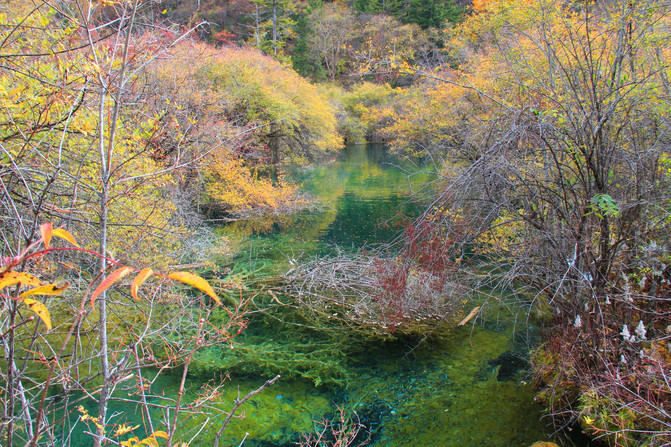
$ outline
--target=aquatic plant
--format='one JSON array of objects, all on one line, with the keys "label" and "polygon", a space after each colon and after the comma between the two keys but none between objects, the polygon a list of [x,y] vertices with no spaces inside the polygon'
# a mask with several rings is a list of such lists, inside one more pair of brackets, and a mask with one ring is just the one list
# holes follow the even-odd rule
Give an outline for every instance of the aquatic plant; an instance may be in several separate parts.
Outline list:
[{"label": "aquatic plant", "polygon": [[315,385],[346,386],[353,378],[342,361],[346,356],[341,345],[330,340],[321,340],[315,339],[304,342],[296,338],[301,335],[295,331],[284,330],[283,336],[278,333],[278,337],[242,337],[239,343],[217,346],[204,350],[195,357],[191,370],[194,375],[202,377],[211,377],[217,373],[230,373],[235,376],[248,375],[264,377],[278,374],[291,379],[301,378],[311,381]]}]

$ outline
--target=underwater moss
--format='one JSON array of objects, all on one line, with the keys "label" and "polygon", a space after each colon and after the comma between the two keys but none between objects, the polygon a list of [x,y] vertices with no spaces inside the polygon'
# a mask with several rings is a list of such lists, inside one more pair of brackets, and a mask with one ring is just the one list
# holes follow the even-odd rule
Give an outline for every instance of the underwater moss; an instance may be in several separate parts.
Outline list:
[{"label": "underwater moss", "polygon": [[[339,253],[330,243],[351,244],[353,253],[359,244],[387,242],[398,232],[393,223],[400,208],[409,215],[420,209],[397,194],[411,181],[406,172],[391,165],[363,166],[370,162],[366,148],[352,148],[352,160],[303,173],[315,196],[326,198],[324,211],[304,212],[264,225],[237,224],[220,230],[224,233],[229,230],[233,246],[240,251],[225,263],[226,276],[220,284],[239,285],[227,292],[238,302],[250,299],[248,328],[230,344],[211,347],[197,354],[191,364],[193,388],[211,377],[231,376],[216,407],[226,410],[234,399],[279,373],[283,378],[245,405],[245,419],[234,419],[224,434],[226,445],[264,446],[279,446],[298,441],[301,433],[316,433],[337,416],[339,408],[361,421],[372,445],[389,447],[428,445],[453,446],[523,446],[548,438],[540,421],[541,409],[533,403],[533,392],[519,366],[501,375],[503,353],[523,351],[524,347],[515,345],[515,318],[508,313],[478,315],[477,325],[455,328],[455,319],[427,318],[393,328],[352,326],[326,307],[317,314],[281,292],[281,288],[274,280],[307,259]],[[185,441],[199,430],[205,420],[201,417],[187,420],[179,432]],[[465,293],[458,298],[467,310],[483,304]],[[217,426],[197,437],[199,445],[211,445]],[[373,202],[394,193],[393,205],[388,200],[377,207]],[[226,318],[225,312],[213,317]],[[243,234],[235,236],[236,227]]]},{"label": "underwater moss", "polygon": [[498,358],[501,354],[513,348],[511,334],[475,327],[471,333],[465,329],[460,329],[441,341],[420,346],[414,354],[418,360],[413,369],[416,373],[391,387],[378,383],[379,391],[369,389],[370,394],[388,403],[391,409],[382,435],[376,445],[401,446],[433,445],[450,446],[521,446],[545,437],[544,426],[538,419],[540,408],[532,404],[534,392],[531,386],[519,380],[497,380],[499,365],[493,366],[487,361]]},{"label": "underwater moss", "polygon": [[230,346],[210,348],[195,356],[191,366],[193,375],[206,377],[218,372],[232,373],[236,376],[245,375],[251,375],[261,377],[272,377],[278,374],[288,378],[294,378],[298,377],[310,380],[317,386],[322,385],[346,386],[350,375],[344,365],[346,356],[337,346],[322,342],[302,343],[285,339],[281,340],[263,339],[256,337],[243,337],[243,343],[234,345],[232,350]]}]

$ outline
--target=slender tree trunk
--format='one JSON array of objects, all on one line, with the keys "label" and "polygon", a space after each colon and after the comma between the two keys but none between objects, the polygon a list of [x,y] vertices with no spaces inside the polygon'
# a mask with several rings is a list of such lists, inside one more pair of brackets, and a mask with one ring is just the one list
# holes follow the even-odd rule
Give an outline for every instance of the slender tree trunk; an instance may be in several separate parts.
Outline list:
[{"label": "slender tree trunk", "polygon": [[[99,225],[99,252],[103,254],[107,253],[107,233],[109,174],[105,150],[105,105],[107,97],[107,87],[101,78],[101,85],[99,111],[99,148],[101,160],[101,181]],[[109,363],[107,321],[107,296],[104,291],[97,300],[99,315],[99,334],[102,386],[100,394],[98,414],[100,424],[104,425],[106,419],[107,405],[109,398]],[[100,446],[104,436],[102,430],[98,428],[94,442],[94,446]],[[106,258],[100,257],[100,271],[104,272],[107,267]]]},{"label": "slender tree trunk", "polygon": [[274,55],[277,55],[277,0],[273,0],[272,5],[272,27],[273,27],[272,31],[273,51]]},{"label": "slender tree trunk", "polygon": [[[122,102],[130,39],[138,5],[138,0],[134,0],[123,47],[122,63],[119,75],[113,110],[110,119],[110,128],[106,139],[105,134],[105,106],[109,92],[104,81],[101,76],[101,96],[99,114],[99,146],[101,161],[100,225],[99,250],[101,254],[107,253],[108,237],[108,223],[110,180],[112,168],[112,158],[114,154],[117,122]],[[107,293],[103,291],[98,298],[99,320],[99,330],[102,386],[101,387],[98,414],[100,427],[97,431],[94,442],[94,447],[99,447],[104,439],[103,428],[106,422],[108,404],[114,387],[113,379],[109,365],[109,352],[107,328]],[[100,266],[101,272],[107,268],[107,261],[101,257]],[[122,29],[124,20],[120,20],[119,33]]]},{"label": "slender tree trunk", "polygon": [[276,122],[272,122],[270,126],[271,131],[269,139],[269,148],[271,155],[271,164],[276,165],[280,163],[280,149],[279,128]]},{"label": "slender tree trunk", "polygon": [[259,50],[261,47],[261,37],[260,33],[261,25],[261,18],[260,7],[257,3],[255,6],[255,31],[254,29],[256,44],[256,46]]},{"label": "slender tree trunk", "polygon": [[12,447],[13,435],[14,401],[14,397],[15,370],[12,365],[14,365],[14,331],[13,327],[15,322],[16,307],[16,303],[12,301],[9,304],[10,310],[7,353],[8,351],[7,362],[9,366],[7,372],[7,393],[5,397],[5,412],[4,417],[7,422],[6,429],[6,443],[7,447]]}]

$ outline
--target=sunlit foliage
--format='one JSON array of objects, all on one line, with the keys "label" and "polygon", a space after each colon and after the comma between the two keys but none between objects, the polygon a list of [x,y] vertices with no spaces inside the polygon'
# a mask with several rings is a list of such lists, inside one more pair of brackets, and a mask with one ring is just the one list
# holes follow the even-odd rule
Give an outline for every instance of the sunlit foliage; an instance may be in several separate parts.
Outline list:
[{"label": "sunlit foliage", "polygon": [[255,51],[229,48],[216,54],[211,53],[204,59],[206,63],[201,65],[198,74],[199,81],[207,88],[224,96],[224,105],[229,112],[230,119],[243,121],[259,127],[258,133],[271,152],[272,161],[278,162],[283,154],[294,160],[317,158],[340,147],[341,141],[335,132],[336,120],[329,105],[314,86],[300,77],[292,70],[283,66],[278,62]]},{"label": "sunlit foliage", "polygon": [[295,188],[274,177],[273,171],[284,158],[298,163],[332,156],[342,144],[337,132],[334,110],[317,88],[277,61],[252,49],[245,50],[230,48],[215,49],[206,45],[190,42],[178,46],[171,51],[171,58],[150,65],[150,76],[157,89],[150,103],[156,114],[155,123],[145,131],[149,133],[156,158],[173,162],[195,160],[198,172],[191,166],[183,170],[180,187],[186,194],[206,203],[203,211],[236,212],[247,211],[257,206],[270,210],[284,208],[295,196]]},{"label": "sunlit foliage", "polygon": [[235,158],[228,158],[224,155],[217,158],[215,153],[205,170],[205,191],[206,197],[214,208],[235,213],[242,213],[252,211],[277,211],[301,207],[301,201],[297,195],[297,186],[285,183],[281,178],[273,181],[267,178],[261,178],[251,172],[249,168],[244,165],[241,159]]}]

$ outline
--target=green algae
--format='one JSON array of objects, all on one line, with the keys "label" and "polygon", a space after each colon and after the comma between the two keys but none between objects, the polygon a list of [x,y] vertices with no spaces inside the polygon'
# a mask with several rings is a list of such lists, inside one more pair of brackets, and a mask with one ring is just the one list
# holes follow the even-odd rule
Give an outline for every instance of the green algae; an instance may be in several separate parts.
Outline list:
[{"label": "green algae", "polygon": [[471,331],[464,329],[455,330],[450,337],[435,344],[419,347],[423,352],[415,352],[418,359],[417,374],[410,383],[400,384],[390,390],[396,395],[376,393],[394,408],[393,413],[385,424],[385,430],[376,445],[402,446],[429,445],[454,446],[516,446],[527,445],[544,437],[544,427],[538,419],[540,408],[532,405],[533,391],[519,376],[517,380],[501,381],[497,379],[499,366],[494,367],[488,362],[513,348],[510,334],[477,327]]},{"label": "green algae", "polygon": [[194,359],[192,366],[193,375],[208,376],[217,372],[231,372],[235,375],[252,375],[260,377],[272,377],[278,374],[288,379],[301,378],[313,382],[316,387],[323,384],[339,386],[345,386],[350,379],[350,374],[341,360],[347,356],[339,349],[338,344],[315,340],[303,343],[284,338],[276,340],[269,336],[264,337],[243,337],[232,349],[227,346],[208,350]]},{"label": "green algae", "polygon": [[[219,229],[219,235],[227,236],[236,254],[218,265],[227,274],[219,280],[229,288],[222,293],[234,302],[251,299],[248,328],[229,345],[215,346],[199,352],[193,360],[186,401],[197,400],[204,384],[213,377],[228,377],[213,406],[222,411],[230,411],[236,398],[242,397],[279,373],[281,380],[256,395],[241,408],[245,418],[233,418],[222,439],[224,445],[264,446],[283,446],[298,441],[301,434],[319,431],[320,421],[338,418],[338,408],[356,416],[365,427],[361,441],[370,435],[370,446],[524,446],[547,438],[539,407],[533,403],[533,390],[525,382],[524,371],[502,375],[503,366],[498,360],[506,353],[523,354],[527,346],[515,340],[514,318],[492,312],[479,318],[477,325],[452,329],[427,325],[428,338],[401,333],[375,334],[352,333],[332,320],[308,319],[289,297],[273,293],[266,281],[287,271],[306,257],[330,254],[333,244],[356,246],[386,243],[399,233],[393,222],[421,211],[421,206],[407,199],[407,194],[422,187],[431,176],[425,173],[411,174],[386,163],[382,152],[361,147],[349,149],[348,158],[334,165],[304,169],[292,176],[323,202],[323,207],[286,216],[240,221]],[[180,440],[196,439],[192,445],[212,445],[220,420],[203,429],[207,416],[187,417],[178,430]],[[177,375],[156,384],[166,396],[177,396]],[[481,304],[476,297],[465,297],[467,307]]]},{"label": "green algae", "polygon": [[[339,405],[349,412],[355,412],[372,436],[372,446],[406,446],[429,445],[452,446],[524,446],[546,438],[545,427],[540,421],[540,409],[533,401],[533,390],[525,381],[524,371],[519,371],[509,380],[500,380],[501,365],[493,363],[501,354],[519,349],[509,328],[494,327],[457,328],[447,336],[435,338],[418,345],[411,339],[388,341],[349,354],[333,353],[333,358],[342,360],[337,369],[348,378],[347,383],[316,386],[314,378],[309,376],[303,380],[285,377],[253,398],[245,407],[245,418],[233,420],[225,435],[228,445],[233,445],[247,435],[245,445],[286,445],[297,440],[300,434],[317,430],[319,421],[334,417]],[[252,366],[254,374],[240,375],[240,368],[231,363],[232,371],[238,371],[225,386],[216,406],[225,410],[236,397],[243,396],[282,368],[289,367],[270,358],[249,360],[250,364],[264,364],[269,368],[264,375],[258,375],[258,366]],[[263,352],[274,352],[282,356],[286,347],[282,340],[270,339],[264,342]],[[204,418],[196,418],[184,426],[185,435],[199,427]],[[198,438],[201,445],[211,444],[216,428]],[[330,374],[328,366],[317,362],[311,374]]]},{"label": "green algae", "polygon": [[[336,417],[338,406],[350,413],[355,412],[371,437],[371,444],[379,446],[455,445],[520,446],[546,439],[540,408],[533,403],[533,390],[524,381],[523,372],[501,381],[499,373],[502,367],[494,362],[504,353],[525,350],[514,341],[513,320],[501,315],[484,316],[476,325],[450,330],[435,330],[428,339],[396,333],[389,336],[353,334],[331,321],[304,318],[289,297],[259,291],[260,282],[249,285],[256,278],[266,278],[283,273],[307,256],[329,254],[331,244],[359,246],[391,241],[398,231],[392,221],[418,212],[422,208],[406,199],[408,193],[419,188],[430,178],[429,174],[411,175],[385,163],[381,152],[364,148],[351,148],[348,159],[334,165],[303,170],[292,175],[325,204],[323,208],[261,223],[237,222],[222,229],[239,253],[226,265],[231,275],[247,286],[243,293],[255,293],[256,313],[234,347],[215,347],[194,360],[193,371],[200,377],[229,373],[235,383],[249,381],[259,383],[277,374],[283,376],[277,384],[254,398],[247,418],[233,421],[226,433],[233,444],[247,435],[245,445],[284,445],[304,432],[317,430],[316,421]],[[472,307],[480,304],[476,299],[464,297]],[[203,435],[203,445],[207,445],[208,435]],[[251,426],[244,421],[253,415]],[[285,407],[276,406],[284,400]]]},{"label": "green algae", "polygon": [[[333,406],[330,393],[316,389],[311,383],[304,381],[281,380],[256,395],[242,407],[231,420],[225,431],[221,440],[221,445],[237,445],[245,438],[245,446],[268,445],[287,445],[299,439],[300,434],[314,431],[316,423],[329,415]],[[226,381],[210,408],[225,412],[231,411],[235,400],[258,388],[265,381],[257,378],[236,378],[235,381]],[[200,415],[195,417],[186,418],[181,424],[177,433],[177,439],[186,442],[198,433],[196,445],[213,445],[216,434],[223,419],[202,430],[208,420],[207,416]],[[186,399],[194,400],[200,391],[200,382],[192,380],[187,385]],[[177,395],[177,385],[173,380],[163,384],[159,384],[166,395]]]}]

